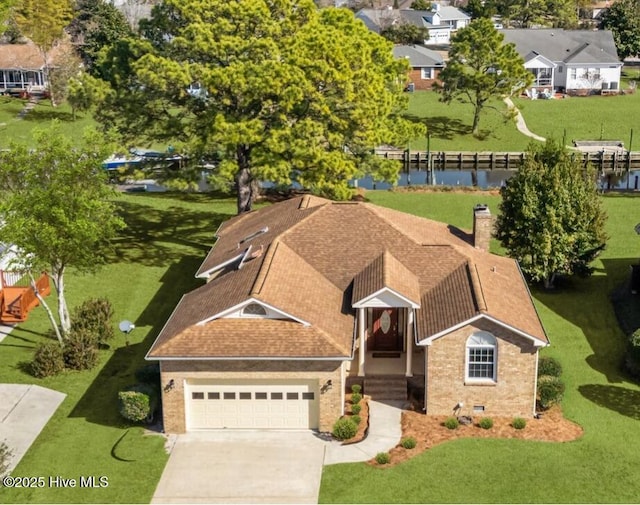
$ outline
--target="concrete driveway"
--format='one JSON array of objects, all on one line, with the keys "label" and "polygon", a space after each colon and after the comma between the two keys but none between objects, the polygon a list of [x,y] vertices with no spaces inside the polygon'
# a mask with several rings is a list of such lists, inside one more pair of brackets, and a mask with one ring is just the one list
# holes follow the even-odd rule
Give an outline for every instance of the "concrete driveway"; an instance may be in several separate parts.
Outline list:
[{"label": "concrete driveway", "polygon": [[169,459],[151,503],[317,503],[326,444],[311,432],[283,431],[239,431],[194,432],[178,436]]}]

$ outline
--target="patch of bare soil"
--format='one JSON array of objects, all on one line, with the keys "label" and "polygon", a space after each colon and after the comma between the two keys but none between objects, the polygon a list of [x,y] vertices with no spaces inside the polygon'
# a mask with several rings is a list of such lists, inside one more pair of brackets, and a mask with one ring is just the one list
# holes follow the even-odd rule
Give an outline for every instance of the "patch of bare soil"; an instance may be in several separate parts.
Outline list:
[{"label": "patch of bare soil", "polygon": [[[391,465],[397,464],[407,460],[441,443],[462,438],[509,438],[553,442],[566,442],[576,440],[582,436],[583,430],[580,426],[564,418],[560,407],[556,406],[545,412],[540,419],[528,419],[525,429],[517,430],[511,426],[512,418],[493,417],[493,427],[489,429],[483,429],[477,424],[481,418],[476,416],[472,425],[460,425],[457,429],[451,430],[443,426],[446,416],[429,416],[413,411],[404,411],[402,415],[402,436],[416,438],[417,446],[413,449],[404,449],[400,444],[389,451],[391,458]],[[374,459],[368,464],[377,465]]]}]

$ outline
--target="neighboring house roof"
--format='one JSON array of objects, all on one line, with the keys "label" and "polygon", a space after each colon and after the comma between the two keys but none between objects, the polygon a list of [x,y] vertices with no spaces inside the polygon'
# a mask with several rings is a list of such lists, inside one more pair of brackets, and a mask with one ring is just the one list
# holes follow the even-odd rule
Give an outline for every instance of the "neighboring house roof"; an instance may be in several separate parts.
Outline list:
[{"label": "neighboring house roof", "polygon": [[[171,359],[194,358],[348,359],[352,356],[355,326],[354,303],[382,290],[391,290],[415,306],[418,331],[416,338],[424,343],[457,325],[478,317],[485,317],[518,331],[539,345],[546,345],[547,339],[516,261],[476,250],[459,231],[444,224],[366,203],[338,203],[311,196],[302,196],[235,217],[223,224],[217,232],[217,242],[198,272],[215,271],[209,282],[184,296],[167,322],[148,354],[148,358]],[[220,319],[253,300],[273,309],[288,319]],[[239,244],[244,237],[252,236],[257,230],[264,231],[250,240],[252,248],[263,251],[259,256],[235,260],[216,272],[215,265],[237,258],[248,243]]]},{"label": "neighboring house roof", "polygon": [[415,45],[396,45],[393,49],[393,54],[395,58],[406,58],[409,60],[410,66],[414,68],[435,67],[444,67],[444,61],[441,55],[437,52],[421,46]]},{"label": "neighboring house roof", "polygon": [[[393,24],[404,22],[412,24],[416,26],[431,29],[449,29],[447,23],[451,21],[468,20],[472,18],[462,10],[449,6],[445,6],[436,11],[427,11],[408,9],[372,9],[368,8],[362,9],[355,14],[356,18],[362,20],[369,29],[378,33],[383,29]],[[431,21],[436,13],[439,15],[441,22],[446,24],[444,26],[431,24]]]},{"label": "neighboring house roof", "polygon": [[[22,44],[0,44],[0,69],[7,70],[41,70],[44,66],[44,57],[42,53],[33,42],[29,42]],[[48,54],[48,61],[49,65],[53,65],[62,55],[66,51],[68,46],[65,42],[54,47]]]},{"label": "neighboring house roof", "polygon": [[618,58],[615,43],[611,32],[607,30],[592,31],[588,30],[538,29],[506,29],[501,31],[504,35],[505,42],[514,43],[519,54],[524,58],[534,52],[543,56],[556,63],[561,62],[568,64],[621,64]]}]

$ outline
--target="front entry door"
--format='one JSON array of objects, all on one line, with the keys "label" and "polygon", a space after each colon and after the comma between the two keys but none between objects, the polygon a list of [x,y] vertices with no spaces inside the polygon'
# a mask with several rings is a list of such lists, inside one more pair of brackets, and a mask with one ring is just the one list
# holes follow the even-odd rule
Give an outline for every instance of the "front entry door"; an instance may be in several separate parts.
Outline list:
[{"label": "front entry door", "polygon": [[371,351],[402,351],[402,340],[398,328],[398,309],[372,309],[372,319],[373,323],[372,328],[373,345]]}]

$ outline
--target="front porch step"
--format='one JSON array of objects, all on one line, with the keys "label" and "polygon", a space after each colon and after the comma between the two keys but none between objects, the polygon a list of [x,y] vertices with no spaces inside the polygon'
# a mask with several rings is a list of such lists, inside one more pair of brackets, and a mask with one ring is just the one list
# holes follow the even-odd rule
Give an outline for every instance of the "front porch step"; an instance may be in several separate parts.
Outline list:
[{"label": "front porch step", "polygon": [[374,400],[403,401],[407,401],[407,381],[405,377],[388,377],[380,376],[378,377],[364,378],[363,393],[368,395]]}]

